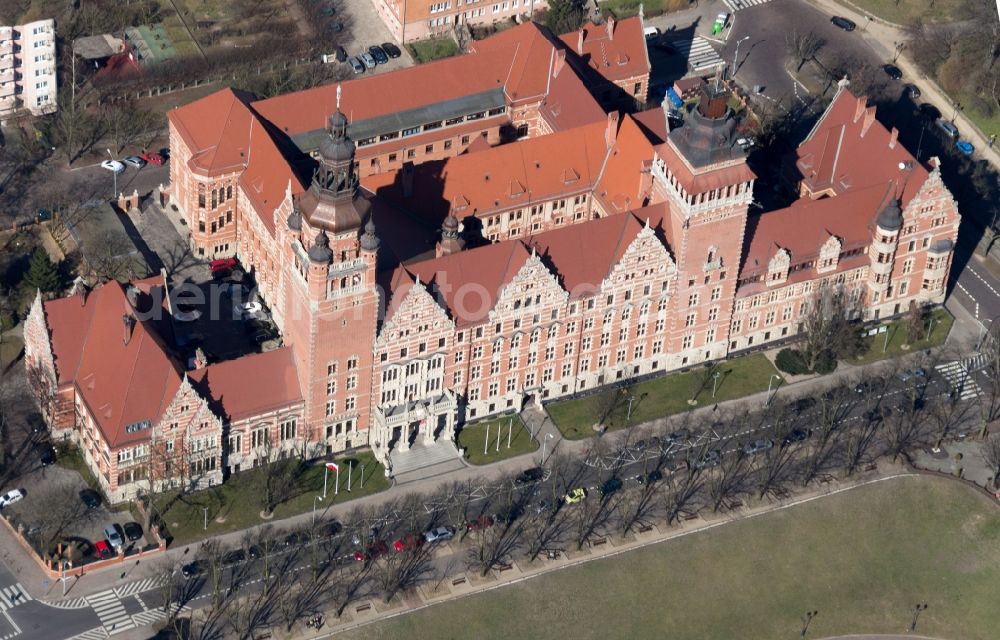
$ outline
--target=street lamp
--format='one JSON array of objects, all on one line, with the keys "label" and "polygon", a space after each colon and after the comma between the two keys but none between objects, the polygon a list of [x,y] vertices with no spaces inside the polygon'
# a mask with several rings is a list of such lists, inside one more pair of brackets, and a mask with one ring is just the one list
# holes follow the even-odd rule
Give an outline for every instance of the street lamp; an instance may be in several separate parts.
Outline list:
[{"label": "street lamp", "polygon": [[777,378],[780,383],[781,376],[777,374],[771,374],[768,387],[767,396],[764,405],[768,407],[772,399],[772,387],[773,381]]},{"label": "street lamp", "polygon": [[742,38],[738,39],[736,43],[736,47],[734,55],[734,61],[732,75],[734,79],[737,72],[738,67],[737,63],[738,59],[738,53],[740,44],[751,37],[748,35]]},{"label": "street lamp", "polygon": [[207,530],[207,515],[209,508],[210,507],[203,507],[202,510],[203,510],[204,520],[204,530]]},{"label": "street lamp", "polygon": [[914,607],[913,612],[914,610],[912,621],[909,630],[911,632],[915,631],[915,630],[920,613],[926,610],[929,605],[925,602],[923,603],[917,603]]},{"label": "street lamp", "polygon": [[544,466],[545,458],[546,446],[548,440],[554,438],[553,434],[550,433],[545,435],[543,439],[543,445],[541,459],[540,464]]},{"label": "street lamp", "polygon": [[803,627],[801,631],[801,637],[805,637],[807,633],[809,625],[814,617],[818,614],[818,610],[814,610],[806,612],[802,619],[803,621]]},{"label": "street lamp", "polygon": [[316,510],[317,502],[323,500],[323,498],[320,494],[314,497],[312,516],[312,523],[315,527],[316,517]]},{"label": "street lamp", "polygon": [[630,394],[628,398],[628,405],[626,421],[627,423],[630,419],[633,403],[636,399],[636,397]]},{"label": "street lamp", "polygon": [[714,400],[716,394],[718,381],[722,374],[718,371],[716,371],[712,374],[713,382],[713,389],[712,396]]},{"label": "street lamp", "polygon": [[[112,197],[114,199],[118,197],[117,184],[117,178],[118,172],[115,170],[116,166],[112,164],[112,169],[114,184],[114,191]],[[109,154],[109,158],[113,161],[115,161],[114,155],[112,153],[110,149],[106,149],[107,153]]]}]

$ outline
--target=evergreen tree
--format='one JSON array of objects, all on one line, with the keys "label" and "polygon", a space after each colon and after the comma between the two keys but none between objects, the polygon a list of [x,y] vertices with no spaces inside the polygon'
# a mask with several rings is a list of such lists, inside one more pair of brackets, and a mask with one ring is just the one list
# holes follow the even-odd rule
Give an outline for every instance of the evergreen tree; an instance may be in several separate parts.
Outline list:
[{"label": "evergreen tree", "polygon": [[39,289],[43,292],[52,292],[58,289],[60,285],[60,279],[57,267],[42,248],[37,248],[31,258],[27,272],[22,282],[25,287],[32,291]]},{"label": "evergreen tree", "polygon": [[544,19],[545,24],[554,34],[561,34],[577,30],[581,27],[584,19],[584,9],[580,0],[549,0],[549,8]]}]

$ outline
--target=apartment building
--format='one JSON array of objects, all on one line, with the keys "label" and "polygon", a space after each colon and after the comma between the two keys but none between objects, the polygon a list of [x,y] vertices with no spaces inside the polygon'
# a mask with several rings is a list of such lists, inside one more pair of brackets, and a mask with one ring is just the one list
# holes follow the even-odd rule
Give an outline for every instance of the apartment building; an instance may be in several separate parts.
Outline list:
[{"label": "apartment building", "polygon": [[33,115],[40,115],[53,112],[57,107],[56,38],[54,21],[49,19],[16,26],[0,26],[0,119],[6,119],[24,110]]}]

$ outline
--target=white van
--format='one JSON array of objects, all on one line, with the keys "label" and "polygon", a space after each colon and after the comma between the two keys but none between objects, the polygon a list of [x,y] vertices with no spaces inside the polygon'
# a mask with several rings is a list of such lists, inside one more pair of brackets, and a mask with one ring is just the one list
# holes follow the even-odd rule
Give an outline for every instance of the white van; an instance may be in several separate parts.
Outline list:
[{"label": "white van", "polygon": [[652,39],[658,37],[661,33],[659,28],[655,27],[646,27],[643,31],[644,37],[647,39]]}]

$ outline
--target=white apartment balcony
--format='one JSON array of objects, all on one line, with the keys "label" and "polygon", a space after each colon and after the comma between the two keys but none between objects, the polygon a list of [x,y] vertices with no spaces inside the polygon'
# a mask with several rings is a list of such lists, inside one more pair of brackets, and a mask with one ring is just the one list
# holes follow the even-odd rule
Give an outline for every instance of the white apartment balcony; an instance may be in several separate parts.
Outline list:
[{"label": "white apartment balcony", "polygon": [[4,39],[0,35],[0,55],[14,54],[14,46],[12,41]]},{"label": "white apartment balcony", "polygon": [[0,55],[0,73],[9,69],[13,69],[15,65],[15,59],[13,55]]}]

